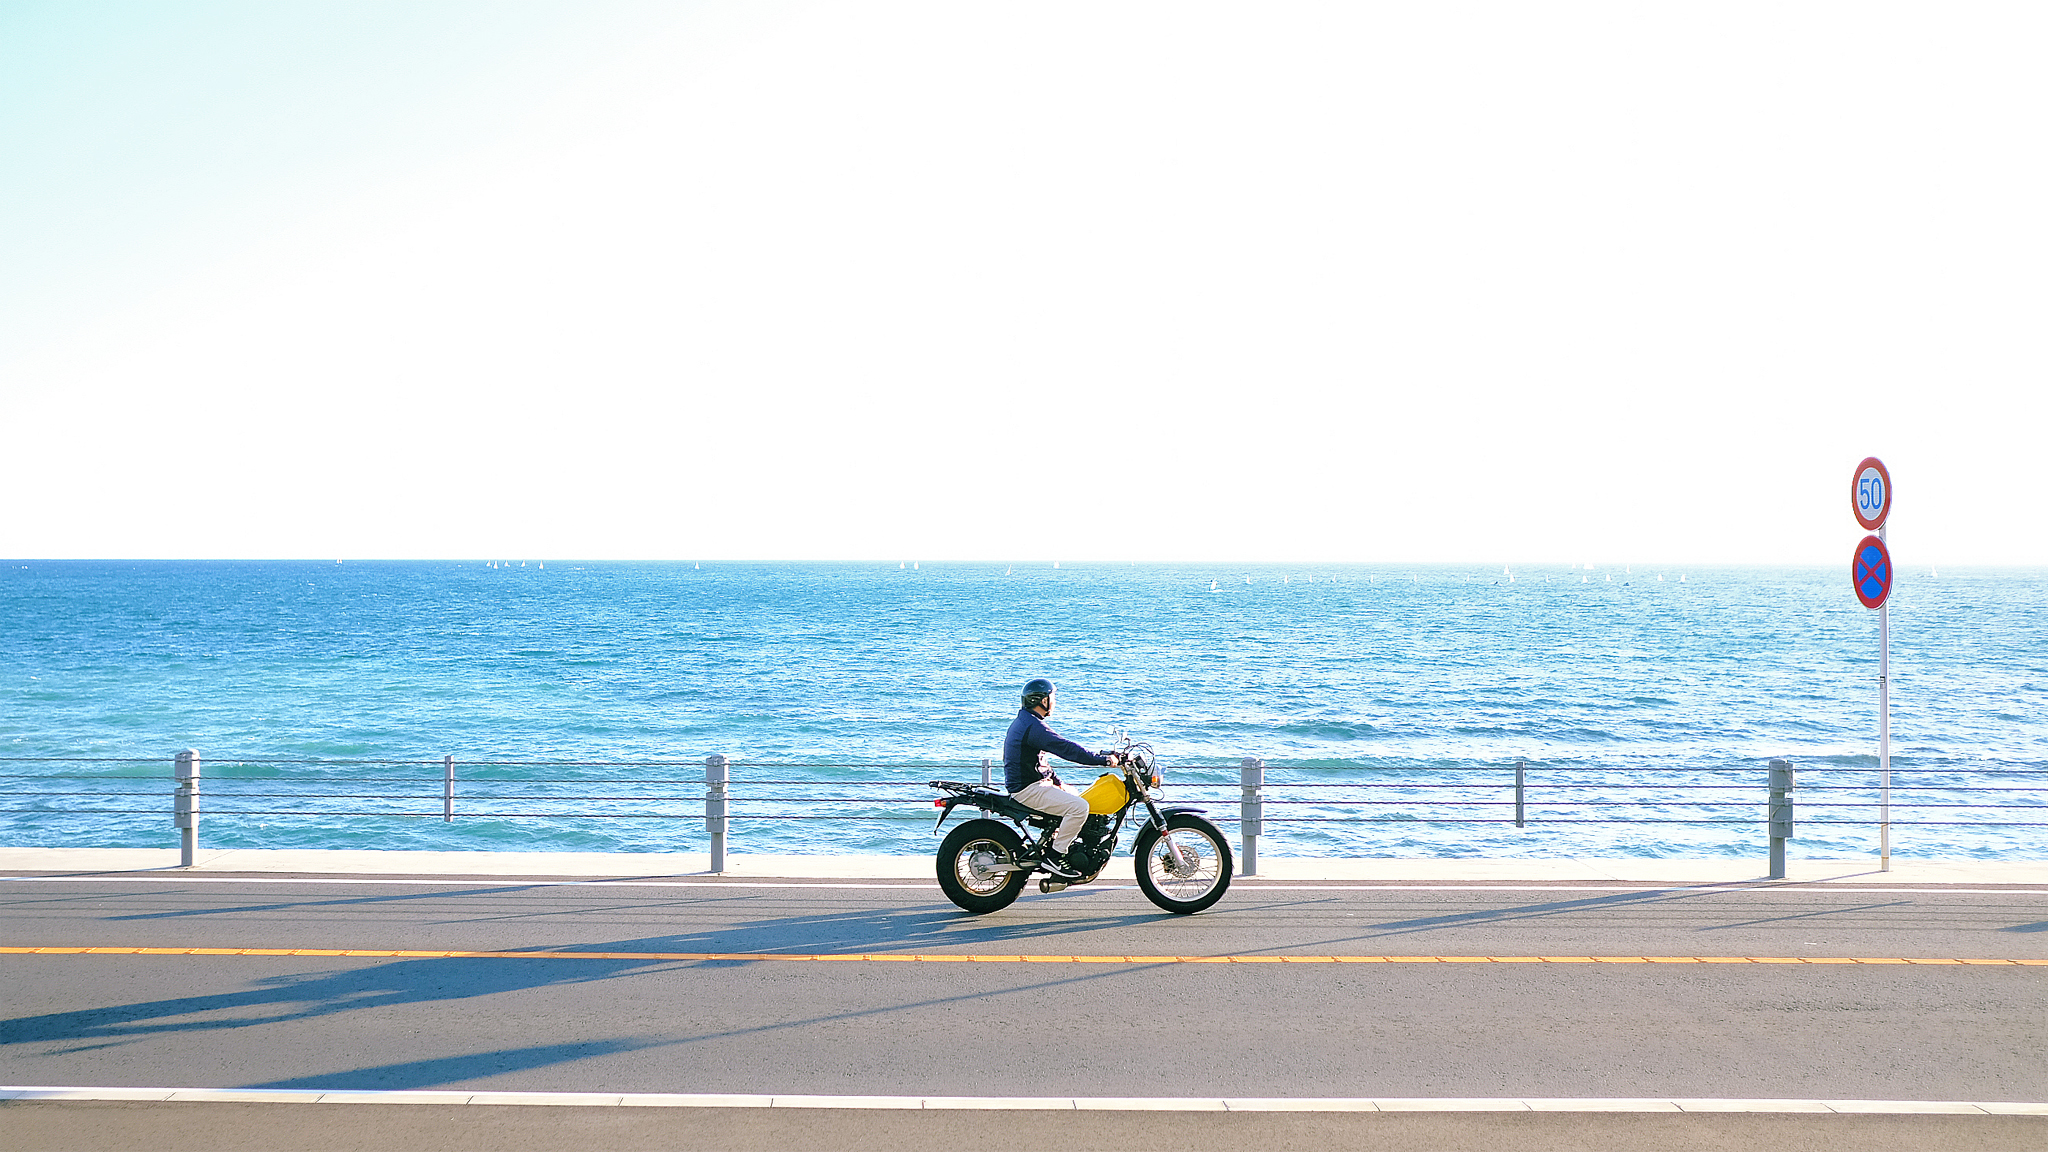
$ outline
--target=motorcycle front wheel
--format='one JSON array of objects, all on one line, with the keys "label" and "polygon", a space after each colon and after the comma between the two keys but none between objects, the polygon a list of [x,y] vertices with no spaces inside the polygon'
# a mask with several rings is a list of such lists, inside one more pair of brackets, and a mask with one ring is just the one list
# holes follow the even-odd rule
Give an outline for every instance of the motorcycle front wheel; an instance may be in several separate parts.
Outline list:
[{"label": "motorcycle front wheel", "polygon": [[[1163,836],[1149,824],[1139,832],[1134,844],[1135,872],[1140,887],[1153,904],[1175,914],[1193,914],[1212,906],[1228,889],[1235,866],[1230,847],[1218,829],[1206,820],[1188,813],[1173,813],[1167,817],[1168,832]],[[1176,845],[1181,850],[1178,860],[1172,849]]]},{"label": "motorcycle front wheel", "polygon": [[1010,869],[1022,854],[1023,842],[1018,833],[1006,825],[992,819],[975,819],[954,828],[944,839],[937,855],[937,876],[942,889],[951,901],[969,913],[982,914],[997,911],[1015,902],[1028,880],[1030,868]]}]

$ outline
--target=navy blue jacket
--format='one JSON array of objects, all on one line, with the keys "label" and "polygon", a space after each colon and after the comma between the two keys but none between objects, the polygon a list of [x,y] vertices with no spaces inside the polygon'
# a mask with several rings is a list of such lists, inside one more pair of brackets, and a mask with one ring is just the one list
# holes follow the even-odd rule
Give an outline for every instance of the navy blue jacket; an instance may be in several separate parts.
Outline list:
[{"label": "navy blue jacket", "polygon": [[1022,708],[1007,730],[1003,745],[1006,789],[1013,794],[1050,775],[1043,759],[1047,753],[1077,764],[1105,767],[1109,760],[1060,736],[1028,708]]}]

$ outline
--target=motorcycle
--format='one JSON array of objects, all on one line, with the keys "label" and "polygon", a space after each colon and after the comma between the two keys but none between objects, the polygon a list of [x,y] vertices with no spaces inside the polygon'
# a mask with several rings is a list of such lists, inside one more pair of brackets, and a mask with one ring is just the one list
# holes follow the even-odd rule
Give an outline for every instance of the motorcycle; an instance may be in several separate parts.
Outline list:
[{"label": "motorcycle", "polygon": [[[1161,806],[1162,778],[1152,747],[1125,739],[1121,751],[1121,771],[1102,774],[1082,795],[1090,801],[1090,815],[1065,857],[1079,879],[1040,878],[1039,890],[1047,894],[1093,881],[1113,856],[1124,824],[1142,810],[1132,848],[1138,885],[1151,902],[1170,913],[1191,914],[1209,908],[1227,892],[1235,868],[1231,850],[1221,832],[1192,806]],[[941,843],[937,856],[937,879],[948,898],[965,911],[979,914],[997,911],[1014,903],[1050,848],[1060,818],[1032,809],[990,786],[935,780],[929,786],[947,794],[933,802],[943,810],[933,831],[936,835],[958,807],[978,808],[982,815],[954,827]]]}]

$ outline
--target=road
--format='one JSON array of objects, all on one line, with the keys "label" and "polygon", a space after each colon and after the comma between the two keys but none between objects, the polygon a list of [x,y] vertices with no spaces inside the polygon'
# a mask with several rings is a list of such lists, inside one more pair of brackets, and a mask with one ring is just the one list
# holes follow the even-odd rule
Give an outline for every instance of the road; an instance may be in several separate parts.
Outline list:
[{"label": "road", "polygon": [[[1786,887],[1480,886],[1240,883],[1211,914],[1164,916],[1128,887],[1034,895],[992,917],[963,916],[929,885],[904,881],[560,883],[111,877],[87,881],[22,878],[0,883],[0,946],[601,952],[644,955],[611,959],[101,955],[1,955],[0,1083],[352,1089],[490,1088],[547,1091],[798,1093],[991,1096],[1689,1097],[2048,1101],[2048,967],[2001,964],[1495,963],[1485,957],[2048,959],[2048,890],[1867,885]],[[1460,957],[1451,963],[1192,963],[1122,957]],[[978,963],[744,959],[761,953],[977,956]],[[703,961],[649,958],[645,953],[717,954]]]}]

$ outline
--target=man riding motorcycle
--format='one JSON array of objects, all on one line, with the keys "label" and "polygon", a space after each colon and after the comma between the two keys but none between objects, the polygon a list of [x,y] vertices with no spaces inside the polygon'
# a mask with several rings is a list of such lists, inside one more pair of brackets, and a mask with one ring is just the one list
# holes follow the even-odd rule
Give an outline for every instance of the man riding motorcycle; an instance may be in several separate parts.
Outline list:
[{"label": "man riding motorcycle", "polygon": [[1120,759],[1116,754],[1098,755],[1060,736],[1043,721],[1055,708],[1055,687],[1049,679],[1033,678],[1023,688],[1020,709],[1003,738],[1006,787],[1014,799],[1035,810],[1061,817],[1049,851],[1041,865],[1058,879],[1076,879],[1081,875],[1069,865],[1065,854],[1082,829],[1090,812],[1088,802],[1074,789],[1064,786],[1047,761],[1049,755],[1080,765],[1116,767]]}]

